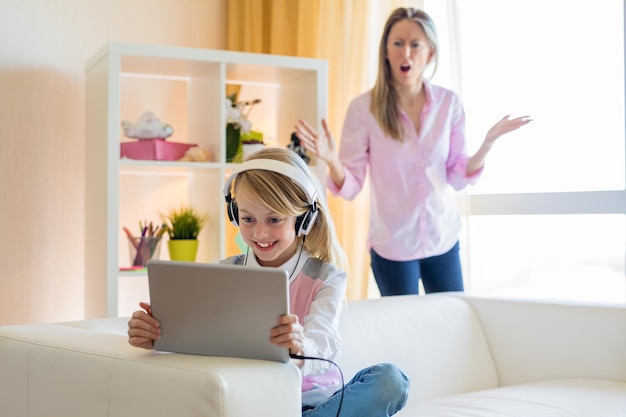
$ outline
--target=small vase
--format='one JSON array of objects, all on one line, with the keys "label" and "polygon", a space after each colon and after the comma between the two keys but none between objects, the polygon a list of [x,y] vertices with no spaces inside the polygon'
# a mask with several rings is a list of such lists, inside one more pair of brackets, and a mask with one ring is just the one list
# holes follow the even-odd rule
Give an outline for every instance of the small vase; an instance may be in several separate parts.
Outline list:
[{"label": "small vase", "polygon": [[229,163],[236,162],[237,156],[240,151],[241,145],[241,130],[232,123],[228,123],[226,127],[226,162]]},{"label": "small vase", "polygon": [[170,260],[177,261],[195,262],[197,253],[198,245],[198,239],[173,239],[168,241],[168,247]]},{"label": "small vase", "polygon": [[262,149],[266,147],[266,145],[262,143],[242,143],[242,159],[245,161],[248,157]]}]

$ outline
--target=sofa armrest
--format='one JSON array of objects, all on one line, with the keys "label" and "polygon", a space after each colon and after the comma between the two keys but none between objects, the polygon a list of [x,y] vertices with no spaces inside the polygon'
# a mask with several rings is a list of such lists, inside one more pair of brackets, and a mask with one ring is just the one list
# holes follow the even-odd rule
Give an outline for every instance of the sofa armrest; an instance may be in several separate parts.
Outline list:
[{"label": "sofa armrest", "polygon": [[131,347],[123,335],[104,333],[58,324],[0,326],[0,400],[3,415],[22,417],[34,415],[61,415],[67,417],[145,416],[156,417],[227,416],[266,415],[292,417],[301,413],[301,378],[299,369],[290,364],[244,359],[209,357],[155,352]]},{"label": "sofa armrest", "polygon": [[480,320],[494,359],[501,385],[509,385],[539,380],[585,378],[626,381],[626,305],[604,305],[578,302],[482,298],[466,295],[461,295],[475,310]]}]

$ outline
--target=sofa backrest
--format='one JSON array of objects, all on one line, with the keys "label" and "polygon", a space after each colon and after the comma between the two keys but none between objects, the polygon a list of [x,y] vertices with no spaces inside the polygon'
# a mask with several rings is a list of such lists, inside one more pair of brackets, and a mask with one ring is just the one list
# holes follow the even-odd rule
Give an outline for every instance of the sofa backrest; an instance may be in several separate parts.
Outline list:
[{"label": "sofa backrest", "polygon": [[500,385],[505,386],[541,380],[568,379],[600,379],[626,382],[626,305],[622,303],[611,304],[602,302],[503,298],[484,298],[468,295],[462,295],[475,312],[480,321],[491,350],[498,372]]},{"label": "sofa backrest", "polygon": [[498,375],[480,323],[470,305],[462,298],[441,294],[430,294],[425,296],[407,295],[355,301],[348,302],[340,324],[340,332],[343,342],[342,351],[338,360],[346,382],[361,369],[377,363],[390,362],[400,366],[410,379],[410,389],[409,402],[418,401],[440,396],[498,387]]}]

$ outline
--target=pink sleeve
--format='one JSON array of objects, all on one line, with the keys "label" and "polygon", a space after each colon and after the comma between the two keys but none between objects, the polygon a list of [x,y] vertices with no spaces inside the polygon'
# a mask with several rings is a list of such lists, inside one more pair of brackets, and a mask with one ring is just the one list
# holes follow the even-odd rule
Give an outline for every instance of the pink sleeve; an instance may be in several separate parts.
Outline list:
[{"label": "pink sleeve", "polygon": [[466,152],[465,127],[465,116],[462,104],[458,100],[453,103],[451,122],[452,124],[451,130],[450,145],[450,149],[446,166],[448,183],[457,191],[461,190],[468,185],[473,185],[477,183],[483,171],[484,167],[474,173],[470,176],[467,175],[467,166],[469,158]]},{"label": "pink sleeve", "polygon": [[345,179],[341,189],[335,185],[329,176],[327,180],[327,185],[332,194],[340,196],[348,200],[352,200],[362,189],[367,172],[367,167],[369,163],[369,135],[368,124],[369,106],[361,95],[352,101],[347,111],[342,131],[339,155],[341,162],[345,169]]}]

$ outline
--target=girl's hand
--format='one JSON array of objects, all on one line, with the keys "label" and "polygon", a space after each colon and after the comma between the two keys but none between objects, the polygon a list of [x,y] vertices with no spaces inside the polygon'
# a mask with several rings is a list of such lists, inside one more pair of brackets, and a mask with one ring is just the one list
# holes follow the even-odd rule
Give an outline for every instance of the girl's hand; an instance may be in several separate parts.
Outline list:
[{"label": "girl's hand", "polygon": [[146,303],[140,303],[140,307],[145,310],[135,311],[128,322],[128,328],[129,344],[135,347],[150,349],[154,348],[154,341],[160,338],[161,331],[159,321],[152,317],[151,306]]},{"label": "girl's hand", "polygon": [[533,120],[528,116],[519,117],[514,119],[509,119],[510,115],[507,115],[491,127],[486,136],[485,142],[490,144],[496,141],[496,139],[505,134],[515,130],[531,122]]},{"label": "girl's hand", "polygon": [[326,120],[322,118],[322,126],[324,130],[324,135],[320,135],[313,127],[303,120],[299,120],[297,125],[295,126],[296,132],[296,136],[300,139],[302,146],[327,163],[329,163],[338,157],[337,155],[334,138],[328,127]]},{"label": "girl's hand", "polygon": [[270,342],[281,347],[287,347],[291,354],[302,355],[304,352],[304,337],[303,328],[299,323],[297,315],[291,314],[279,316],[277,326],[273,327],[270,332]]}]

